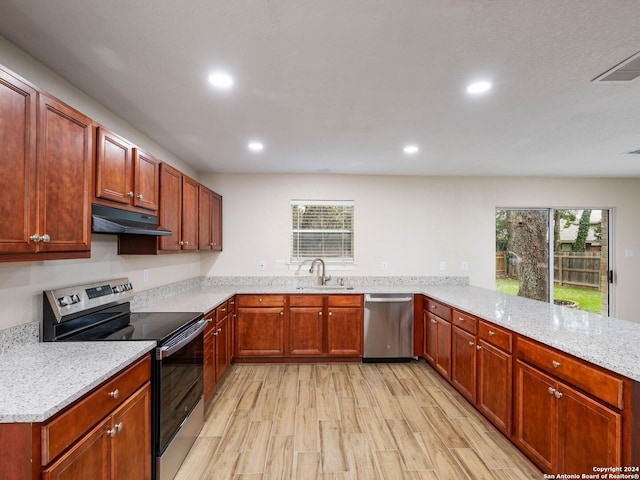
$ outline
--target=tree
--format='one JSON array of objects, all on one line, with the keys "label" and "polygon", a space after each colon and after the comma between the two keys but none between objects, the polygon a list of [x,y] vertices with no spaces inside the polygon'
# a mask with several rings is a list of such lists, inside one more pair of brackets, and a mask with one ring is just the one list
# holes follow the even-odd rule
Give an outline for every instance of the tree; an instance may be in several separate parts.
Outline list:
[{"label": "tree", "polygon": [[573,250],[575,252],[586,252],[586,241],[588,234],[590,225],[591,209],[585,209],[582,213],[580,220],[577,234],[576,239]]},{"label": "tree", "polygon": [[519,286],[518,296],[548,302],[549,296],[548,247],[547,243],[548,221],[548,210],[507,210],[507,222],[510,233],[510,250],[514,252],[519,260],[518,272]]},{"label": "tree", "polygon": [[577,215],[577,210],[564,210],[556,209],[553,211],[554,215],[554,251],[556,252],[560,251],[560,233],[561,229],[565,229],[570,227],[572,223],[576,221]]}]

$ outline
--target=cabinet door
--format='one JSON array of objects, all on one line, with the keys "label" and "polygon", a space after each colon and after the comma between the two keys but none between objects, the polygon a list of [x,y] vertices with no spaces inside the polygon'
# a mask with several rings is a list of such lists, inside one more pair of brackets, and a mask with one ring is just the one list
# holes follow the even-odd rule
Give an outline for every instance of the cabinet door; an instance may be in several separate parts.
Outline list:
[{"label": "cabinet door", "polygon": [[[110,437],[111,445],[111,476],[112,480],[129,478],[142,479],[150,479],[151,473],[151,419],[150,386],[148,384],[133,395],[120,407],[114,413],[111,427],[116,432],[114,436]],[[82,478],[92,478],[86,476]]]},{"label": "cabinet door", "polygon": [[199,185],[198,182],[184,175],[182,181],[182,231],[181,246],[183,250],[198,250],[198,190]]},{"label": "cabinet door", "polygon": [[261,307],[256,308],[237,308],[237,327],[236,336],[237,350],[236,355],[241,356],[284,356],[284,309],[281,307]]},{"label": "cabinet door", "polygon": [[160,169],[160,193],[159,220],[159,225],[169,230],[173,233],[168,236],[163,236],[159,237],[160,250],[177,251],[181,249],[180,243],[181,239],[182,213],[182,174],[177,170],[162,162]]},{"label": "cabinet door", "polygon": [[451,378],[453,384],[461,394],[474,404],[476,400],[476,345],[475,336],[455,326],[452,328],[452,355]]},{"label": "cabinet door", "polygon": [[450,378],[451,370],[451,333],[452,327],[449,322],[436,316],[435,318],[437,322],[436,326],[437,330],[436,339],[436,356],[435,367],[438,372],[447,379]]},{"label": "cabinet door", "polygon": [[478,340],[477,397],[477,408],[496,426],[506,435],[510,435],[512,422],[512,356],[496,348],[483,340]]},{"label": "cabinet door", "polygon": [[215,385],[215,340],[213,323],[209,323],[206,328],[203,338],[204,347],[203,348],[204,359],[203,366],[203,394],[206,402],[208,400],[213,392]]},{"label": "cabinet door", "polygon": [[200,184],[198,194],[198,250],[213,250],[212,229],[213,203],[213,192]]},{"label": "cabinet door", "polygon": [[290,307],[289,312],[289,354],[294,356],[299,355],[307,356],[322,355],[323,351],[323,310],[321,306],[319,307]]},{"label": "cabinet door", "polygon": [[230,338],[229,317],[225,316],[221,321],[217,322],[214,335],[215,335],[215,383],[219,382],[226,371],[230,363]]},{"label": "cabinet door", "polygon": [[561,383],[558,388],[561,397],[557,399],[561,412],[560,417],[561,421],[560,430],[561,434],[559,443],[562,462],[558,470],[570,474],[588,474],[593,472],[593,466],[617,466],[622,465],[621,438],[621,415],[579,392]]},{"label": "cabinet door", "polygon": [[428,362],[434,367],[436,358],[437,338],[437,321],[435,316],[426,310],[423,310],[423,356],[427,362]]},{"label": "cabinet door", "polygon": [[90,119],[60,102],[41,94],[39,95],[39,104],[37,150],[38,166],[38,200],[39,222],[38,233],[43,236],[48,235],[49,239],[39,243],[39,250],[45,252],[90,251],[90,186],[92,157],[92,123]]},{"label": "cabinet door", "polygon": [[101,126],[97,130],[96,184],[95,196],[97,197],[127,205],[131,204],[134,196],[133,185],[133,170],[131,145],[124,139]]},{"label": "cabinet door", "polygon": [[212,246],[214,251],[222,251],[222,244],[223,236],[222,231],[223,227],[222,222],[222,196],[212,191],[212,217],[211,221],[212,241]]},{"label": "cabinet door", "polygon": [[327,352],[329,355],[342,356],[362,356],[363,327],[362,308],[329,308],[327,322]]},{"label": "cabinet door", "polygon": [[28,253],[36,251],[37,244],[31,241],[29,237],[37,232],[36,213],[36,122],[37,94],[34,89],[0,69],[0,190],[2,194],[0,201],[0,253]]},{"label": "cabinet door", "polygon": [[159,185],[159,161],[142,150],[135,148],[133,149],[134,163],[134,192],[133,205],[142,208],[153,211],[158,211]]},{"label": "cabinet door", "polygon": [[553,393],[558,387],[557,382],[537,369],[517,360],[515,380],[516,384],[515,423],[515,436],[514,441],[543,471],[552,472],[560,471],[558,460],[558,403]]},{"label": "cabinet door", "polygon": [[[107,432],[111,427],[111,417],[107,417],[104,421],[100,423],[68,451],[42,473],[42,480],[70,480],[87,479],[110,480],[110,438]],[[125,476],[124,478],[134,478]]]}]

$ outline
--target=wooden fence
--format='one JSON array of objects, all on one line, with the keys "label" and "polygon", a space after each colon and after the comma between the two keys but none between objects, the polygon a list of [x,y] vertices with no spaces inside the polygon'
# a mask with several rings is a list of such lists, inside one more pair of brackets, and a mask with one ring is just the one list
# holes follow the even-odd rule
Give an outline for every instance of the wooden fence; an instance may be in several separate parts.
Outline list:
[{"label": "wooden fence", "polygon": [[[565,252],[554,253],[554,281],[556,285],[560,285],[573,286],[598,290],[600,289],[600,274],[601,252],[587,252],[581,253]],[[517,260],[512,256],[510,263],[505,252],[496,252],[496,276],[499,278],[517,278]]]}]

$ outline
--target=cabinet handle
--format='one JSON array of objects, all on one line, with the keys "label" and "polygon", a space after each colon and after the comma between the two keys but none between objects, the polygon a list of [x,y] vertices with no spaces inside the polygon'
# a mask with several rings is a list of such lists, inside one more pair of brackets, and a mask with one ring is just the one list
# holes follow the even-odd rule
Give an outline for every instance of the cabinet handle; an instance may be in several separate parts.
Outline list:
[{"label": "cabinet handle", "polygon": [[113,438],[118,432],[122,430],[123,426],[123,423],[121,422],[117,423],[119,424],[115,424],[113,428],[108,430],[107,431],[107,435]]},{"label": "cabinet handle", "polygon": [[469,346],[474,346],[474,342],[473,341],[469,341]]},{"label": "cabinet handle", "polygon": [[189,241],[188,240],[184,242],[184,244],[189,245]]},{"label": "cabinet handle", "polygon": [[477,345],[476,348],[478,351],[481,350],[482,347],[479,345]]},{"label": "cabinet handle", "polygon": [[550,387],[548,388],[548,392],[551,396],[552,395],[556,393],[556,390],[554,388]]},{"label": "cabinet handle", "polygon": [[458,317],[460,318],[458,319],[460,322],[464,322],[466,320],[462,317]]},{"label": "cabinet handle", "polygon": [[553,360],[552,363],[552,367],[554,368],[558,368],[560,365],[561,364],[557,361]]},{"label": "cabinet handle", "polygon": [[432,303],[431,308],[436,309],[437,309],[437,305],[433,304]]},{"label": "cabinet handle", "polygon": [[143,196],[142,194],[138,194],[137,197],[137,199],[142,200],[143,200]]},{"label": "cabinet handle", "polygon": [[222,330],[221,326],[220,328],[219,326],[216,331],[219,332],[223,331]]},{"label": "cabinet handle", "polygon": [[437,323],[435,319],[430,319],[430,320],[432,324],[436,324]]},{"label": "cabinet handle", "polygon": [[215,243],[211,242],[210,241],[209,246],[214,246],[214,244]]},{"label": "cabinet handle", "polygon": [[555,390],[554,395],[556,399],[560,399],[563,395],[564,394],[558,391],[556,391]]},{"label": "cabinet handle", "polygon": [[30,236],[29,239],[36,243],[42,242],[47,243],[51,240],[49,235],[45,233],[45,234],[41,236],[37,233]]},{"label": "cabinet handle", "polygon": [[219,310],[222,312],[226,312],[226,307],[223,307]]},{"label": "cabinet handle", "polygon": [[211,318],[207,318],[203,320],[207,323],[212,323],[213,319]]},{"label": "cabinet handle", "polygon": [[214,336],[218,336],[219,332],[220,331],[214,331],[213,334]]},{"label": "cabinet handle", "polygon": [[115,390],[108,393],[108,397],[109,396],[115,399],[119,398],[119,396],[120,394],[118,389],[115,389]]},{"label": "cabinet handle", "polygon": [[128,197],[132,198],[134,197],[134,193],[133,191],[129,191],[127,195],[128,195]]},{"label": "cabinet handle", "polygon": [[184,242],[183,241],[179,241],[179,245],[182,245],[180,246],[184,245]]},{"label": "cabinet handle", "polygon": [[494,336],[495,334],[495,332],[490,330],[488,332],[489,337],[490,336]]}]

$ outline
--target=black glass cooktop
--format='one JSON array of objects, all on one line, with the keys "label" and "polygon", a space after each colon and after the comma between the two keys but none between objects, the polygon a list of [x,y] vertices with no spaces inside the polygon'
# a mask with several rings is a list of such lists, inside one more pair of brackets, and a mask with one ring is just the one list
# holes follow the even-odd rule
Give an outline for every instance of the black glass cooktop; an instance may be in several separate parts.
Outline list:
[{"label": "black glass cooktop", "polygon": [[203,314],[199,312],[151,312],[149,313],[132,313],[92,327],[73,337],[73,341],[126,340],[155,340],[161,342],[171,337],[188,325],[202,318]]}]

